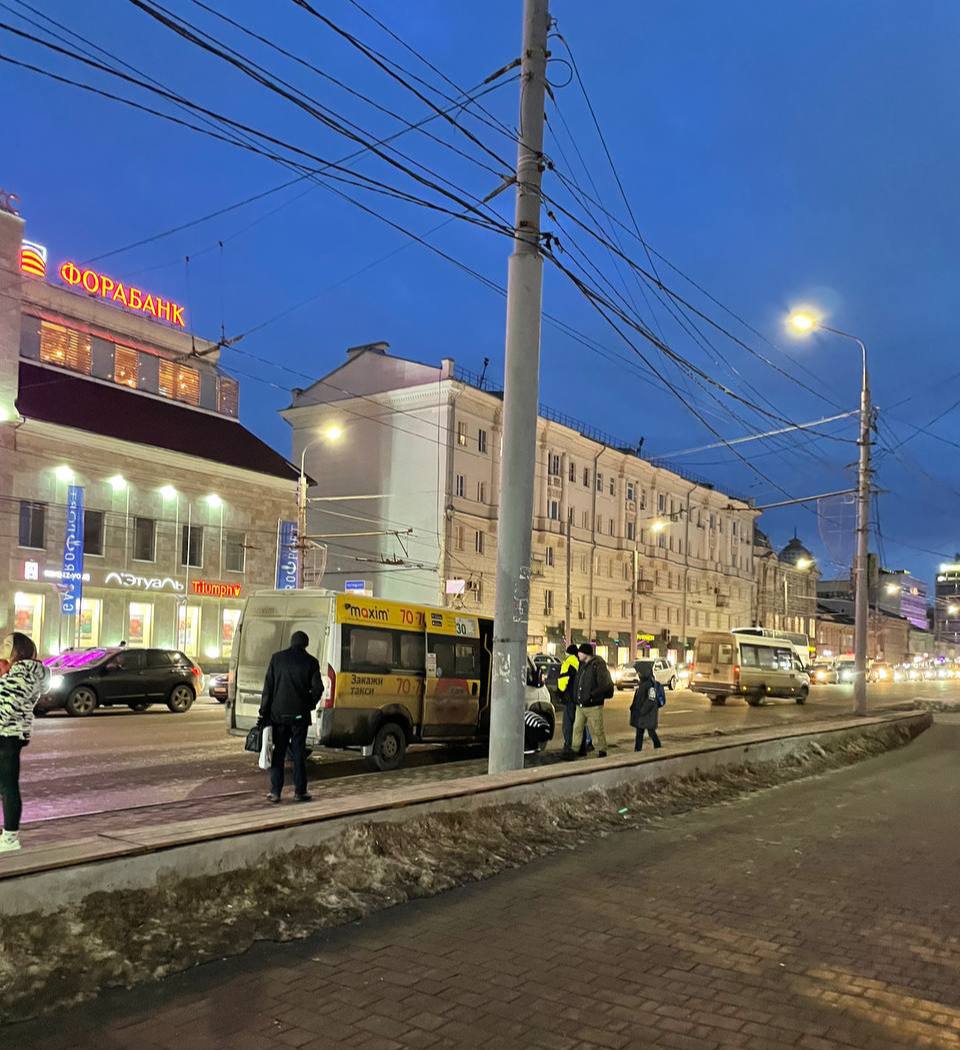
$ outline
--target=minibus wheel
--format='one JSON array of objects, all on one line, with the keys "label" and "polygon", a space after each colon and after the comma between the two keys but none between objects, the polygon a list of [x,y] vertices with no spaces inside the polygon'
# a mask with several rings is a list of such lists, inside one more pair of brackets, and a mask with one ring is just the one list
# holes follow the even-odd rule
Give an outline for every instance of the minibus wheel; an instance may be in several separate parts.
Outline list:
[{"label": "minibus wheel", "polygon": [[727,698],[724,694],[719,696],[714,696],[710,697],[710,701],[711,705],[716,706],[721,706],[725,705]]},{"label": "minibus wheel", "polygon": [[809,694],[809,690],[805,687],[801,689],[796,698],[796,703],[799,705],[805,704],[808,698]]},{"label": "minibus wheel", "polygon": [[407,744],[406,733],[402,725],[394,721],[388,721],[381,725],[374,740],[372,754],[369,760],[373,768],[380,771],[388,771],[398,768],[403,762]]},{"label": "minibus wheel", "polygon": [[747,704],[753,707],[757,707],[761,705],[762,698],[760,694],[754,694],[747,694],[745,697]]}]

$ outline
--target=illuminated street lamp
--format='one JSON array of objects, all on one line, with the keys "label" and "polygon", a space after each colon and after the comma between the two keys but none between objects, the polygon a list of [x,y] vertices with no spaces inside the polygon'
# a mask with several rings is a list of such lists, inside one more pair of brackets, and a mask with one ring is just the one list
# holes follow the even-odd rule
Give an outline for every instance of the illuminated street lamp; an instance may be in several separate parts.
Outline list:
[{"label": "illuminated street lamp", "polygon": [[806,335],[816,331],[823,331],[856,343],[860,347],[862,368],[860,410],[858,483],[857,488],[857,541],[855,565],[856,590],[855,595],[855,665],[854,687],[855,713],[863,715],[867,713],[866,681],[868,629],[868,559],[871,421],[871,409],[866,347],[861,338],[824,324],[820,315],[809,309],[798,309],[791,312],[787,319],[787,327],[797,335]]},{"label": "illuminated street lamp", "polygon": [[305,557],[306,545],[305,541],[307,526],[307,485],[305,473],[305,455],[310,448],[321,442],[337,443],[343,436],[343,428],[335,423],[329,423],[313,439],[305,444],[301,452],[300,465],[297,493],[297,539],[299,555],[297,562],[298,587],[303,588],[303,566]]},{"label": "illuminated street lamp", "polygon": [[176,498],[178,494],[176,489],[174,486],[167,484],[160,488],[159,490],[161,497],[165,500],[170,500]]},{"label": "illuminated street lamp", "polygon": [[74,479],[75,475],[73,470],[66,464],[61,464],[55,468],[54,473],[58,481],[66,483],[71,483]]}]

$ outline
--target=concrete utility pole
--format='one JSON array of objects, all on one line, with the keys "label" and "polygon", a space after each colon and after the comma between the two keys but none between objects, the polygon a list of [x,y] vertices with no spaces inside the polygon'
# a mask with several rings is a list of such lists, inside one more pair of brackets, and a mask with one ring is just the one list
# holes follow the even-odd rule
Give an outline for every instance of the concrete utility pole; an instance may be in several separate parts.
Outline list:
[{"label": "concrete utility pole", "polygon": [[509,258],[504,373],[503,446],[501,466],[489,762],[490,774],[523,767],[523,733],[530,584],[531,532],[538,404],[542,279],[540,232],[542,157],[549,17],[547,0],[525,0],[521,63],[520,112],[516,178],[516,200],[513,251]]},{"label": "concrete utility pole", "polygon": [[867,715],[866,683],[868,636],[868,558],[870,479],[871,408],[866,347],[860,339],[832,329],[826,329],[858,342],[862,356],[862,376],[860,414],[858,479],[857,488],[857,533],[855,611],[855,680],[854,684],[855,714]]},{"label": "concrete utility pole", "polygon": [[696,486],[695,486],[687,492],[685,512],[684,549],[684,565],[683,570],[681,624],[681,646],[680,661],[682,665],[686,665],[687,661],[688,638],[689,634],[687,621],[688,617],[689,546],[690,540],[691,498]]}]

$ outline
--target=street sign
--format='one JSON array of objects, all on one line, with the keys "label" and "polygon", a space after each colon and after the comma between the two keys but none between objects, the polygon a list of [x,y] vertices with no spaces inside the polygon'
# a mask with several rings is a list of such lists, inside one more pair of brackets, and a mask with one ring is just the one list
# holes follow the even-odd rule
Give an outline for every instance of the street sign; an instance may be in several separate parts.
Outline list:
[{"label": "street sign", "polygon": [[344,583],[344,590],[347,592],[355,592],[367,590],[367,584],[365,580],[346,580]]}]

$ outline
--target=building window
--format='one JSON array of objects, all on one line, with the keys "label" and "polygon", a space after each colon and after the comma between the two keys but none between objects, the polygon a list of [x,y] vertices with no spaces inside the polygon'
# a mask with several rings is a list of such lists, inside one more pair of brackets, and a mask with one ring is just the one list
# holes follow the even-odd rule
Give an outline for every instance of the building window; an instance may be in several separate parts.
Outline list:
[{"label": "building window", "polygon": [[114,380],[117,384],[125,385],[136,390],[138,375],[138,364],[139,356],[136,350],[120,346],[114,346]]},{"label": "building window", "polygon": [[626,499],[631,502],[635,501],[635,490],[636,486],[634,481],[627,481],[626,486]]},{"label": "building window", "polygon": [[621,602],[621,618],[626,620],[627,614],[627,602],[624,598]]},{"label": "building window", "polygon": [[575,508],[569,506],[568,511],[568,524],[573,525],[575,521]]},{"label": "building window", "polygon": [[615,478],[611,477],[609,480],[609,495],[614,497],[616,487]]},{"label": "building window", "polygon": [[161,395],[195,405],[199,405],[200,379],[199,372],[195,369],[166,360],[160,360],[158,374],[159,380],[159,391]]},{"label": "building window", "polygon": [[41,503],[26,501],[20,501],[19,516],[19,546],[37,549],[45,549],[45,527],[46,505]]},{"label": "building window", "polygon": [[583,486],[589,488],[590,483],[589,476],[589,472],[588,468],[584,467],[583,470]]},{"label": "building window", "polygon": [[644,489],[640,489],[638,494],[639,498],[639,503],[638,505],[640,510],[646,510],[646,493]]},{"label": "building window", "polygon": [[487,431],[484,429],[478,429],[478,453],[487,454]]},{"label": "building window", "polygon": [[550,520],[560,521],[560,508],[559,501],[551,499],[549,502],[548,510]]},{"label": "building window", "polygon": [[179,605],[177,617],[177,647],[189,656],[194,657],[198,656],[200,635],[200,607],[196,605]]},{"label": "building window", "polygon": [[666,537],[665,533],[661,532],[658,535],[658,546],[661,548],[666,548]]},{"label": "building window", "polygon": [[484,535],[483,531],[478,530],[475,535],[475,552],[482,555],[484,552]]},{"label": "building window", "polygon": [[40,326],[40,360],[86,374],[91,373],[92,354],[90,337],[84,333],[42,320]]},{"label": "building window", "polygon": [[126,636],[127,644],[134,646],[148,646],[152,645],[153,623],[153,603],[130,602],[128,613],[128,626]]},{"label": "building window", "polygon": [[665,494],[660,493],[657,498],[658,513],[664,513],[666,506],[666,499]]},{"label": "building window", "polygon": [[81,648],[90,648],[98,646],[100,642],[102,615],[102,601],[98,599],[81,598],[78,623],[79,640]]},{"label": "building window", "polygon": [[477,502],[486,503],[486,493],[485,482],[479,481],[477,484]]},{"label": "building window", "polygon": [[559,477],[561,473],[561,456],[557,453],[549,453],[549,474],[552,476]]},{"label": "building window", "polygon": [[245,571],[245,533],[240,531],[229,531],[225,534],[224,543],[224,558],[226,571],[241,573]]},{"label": "building window", "polygon": [[635,523],[629,520],[626,524],[626,539],[633,541],[635,538]]},{"label": "building window", "polygon": [[608,618],[612,617],[612,599],[607,598],[606,602],[607,608],[607,616]]},{"label": "building window", "polygon": [[203,526],[183,525],[181,539],[181,565],[188,567],[202,567],[203,561]]},{"label": "building window", "polygon": [[462,421],[457,423],[457,442],[461,447],[465,447],[467,443],[467,423]]},{"label": "building window", "polygon": [[544,614],[549,615],[553,613],[554,604],[553,603],[553,590],[547,589],[544,593]]},{"label": "building window", "polygon": [[155,561],[156,549],[156,522],[151,518],[135,517],[134,521],[133,560],[151,562]]},{"label": "building window", "polygon": [[589,519],[589,511],[582,511],[582,526],[585,530],[590,528]]},{"label": "building window", "polygon": [[239,387],[237,381],[229,377],[218,376],[218,408],[220,413],[234,418],[238,416]]},{"label": "building window", "polygon": [[222,613],[221,636],[221,657],[226,658],[231,655],[237,626],[239,621],[240,613],[240,609],[224,609]]},{"label": "building window", "polygon": [[464,525],[457,525],[455,529],[455,549],[458,551],[464,551]]},{"label": "building window", "polygon": [[13,629],[29,636],[37,643],[41,641],[44,604],[44,595],[28,592],[16,592],[14,596],[14,612]]},{"label": "building window", "polygon": [[582,555],[580,561],[580,570],[581,574],[585,575],[589,572],[588,563],[588,559],[586,555]]},{"label": "building window", "polygon": [[596,475],[596,491],[601,494],[603,490],[603,473],[598,471]]},{"label": "building window", "polygon": [[455,495],[458,497],[464,497],[465,493],[465,476],[462,474],[457,474],[455,481]]},{"label": "building window", "polygon": [[555,557],[554,548],[551,546],[547,546],[545,550],[545,564],[552,567],[555,563]]},{"label": "building window", "polygon": [[575,482],[576,474],[576,468],[575,463],[571,460],[568,465],[568,478],[571,483]]},{"label": "building window", "polygon": [[598,533],[602,533],[603,529],[603,515],[598,514],[596,518],[596,527]]},{"label": "building window", "polygon": [[84,555],[103,556],[104,550],[105,516],[103,511],[85,509],[84,514]]}]

